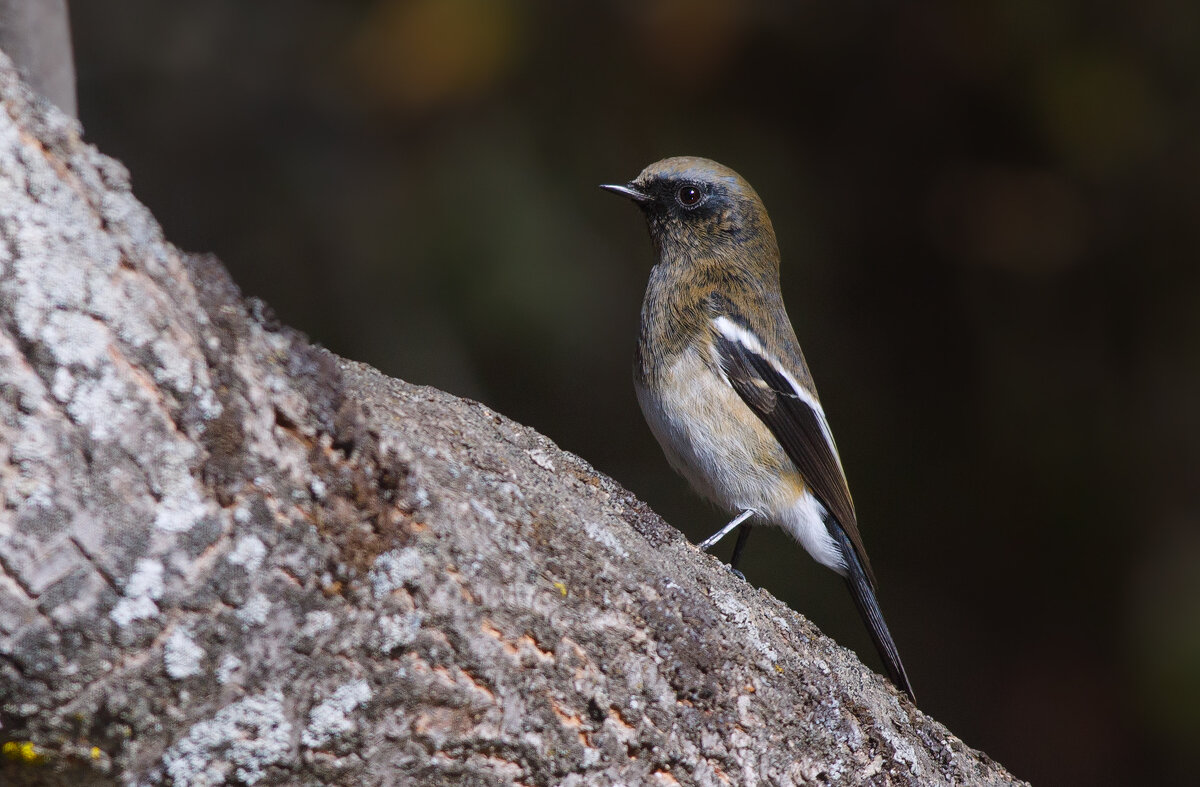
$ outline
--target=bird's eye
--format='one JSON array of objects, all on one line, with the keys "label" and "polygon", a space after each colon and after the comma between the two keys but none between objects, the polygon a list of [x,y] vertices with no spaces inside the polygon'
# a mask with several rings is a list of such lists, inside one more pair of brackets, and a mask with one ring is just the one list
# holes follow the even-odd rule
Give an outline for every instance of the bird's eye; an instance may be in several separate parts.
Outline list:
[{"label": "bird's eye", "polygon": [[687,208],[694,208],[702,202],[704,195],[700,189],[691,185],[686,185],[679,188],[676,195],[677,200],[682,207]]}]

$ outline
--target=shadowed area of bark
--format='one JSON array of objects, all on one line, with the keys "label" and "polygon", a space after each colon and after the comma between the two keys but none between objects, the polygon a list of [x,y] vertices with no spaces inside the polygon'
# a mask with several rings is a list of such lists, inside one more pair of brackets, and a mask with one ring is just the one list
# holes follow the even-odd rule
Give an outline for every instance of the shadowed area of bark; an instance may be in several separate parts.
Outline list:
[{"label": "shadowed area of bark", "polygon": [[624,489],[538,434],[476,403],[408,384],[316,348],[238,292],[217,260],[180,254],[132,195],[124,168],[81,142],[77,124],[26,90],[5,61],[0,69],[0,662],[0,780],[7,783],[272,784],[1013,784],[1010,774],[927,717],[802,617],[701,554]]}]

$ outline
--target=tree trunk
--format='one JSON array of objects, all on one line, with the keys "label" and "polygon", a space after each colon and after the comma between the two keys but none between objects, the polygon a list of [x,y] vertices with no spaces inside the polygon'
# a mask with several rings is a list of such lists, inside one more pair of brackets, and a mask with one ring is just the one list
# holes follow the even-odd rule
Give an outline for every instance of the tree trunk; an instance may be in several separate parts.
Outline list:
[{"label": "tree trunk", "polygon": [[394,379],[321,350],[274,320],[262,302],[243,299],[217,260],[179,253],[133,196],[123,167],[80,141],[79,125],[30,92],[0,56],[0,521],[0,783],[271,784],[1014,784],[1013,776],[926,716],[801,616],[700,553],[627,491],[543,437],[481,405]]},{"label": "tree trunk", "polygon": [[67,5],[67,0],[0,0],[0,49],[9,55],[22,77],[34,90],[54,103],[63,111],[73,116],[77,115],[74,62]]}]

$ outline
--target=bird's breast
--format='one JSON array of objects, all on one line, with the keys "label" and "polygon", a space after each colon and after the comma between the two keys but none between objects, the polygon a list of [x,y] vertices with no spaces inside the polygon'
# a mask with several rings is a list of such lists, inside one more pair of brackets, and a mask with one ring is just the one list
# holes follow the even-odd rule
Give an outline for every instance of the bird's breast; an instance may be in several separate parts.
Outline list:
[{"label": "bird's breast", "polygon": [[751,508],[768,517],[793,505],[805,489],[796,469],[766,426],[755,416],[716,369],[714,363],[694,347],[663,360],[650,375],[634,374],[637,396],[645,418],[672,466],[702,495],[731,512]]}]

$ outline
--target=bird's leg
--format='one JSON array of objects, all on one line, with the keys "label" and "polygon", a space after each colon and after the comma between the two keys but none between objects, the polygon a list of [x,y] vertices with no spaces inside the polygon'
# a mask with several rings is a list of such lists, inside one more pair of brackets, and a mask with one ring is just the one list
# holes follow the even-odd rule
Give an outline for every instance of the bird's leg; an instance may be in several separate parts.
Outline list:
[{"label": "bird's leg", "polygon": [[748,519],[755,511],[748,509],[743,511],[720,530],[699,544],[698,547],[701,551],[707,551],[739,525]]},{"label": "bird's leg", "polygon": [[730,561],[730,568],[736,572],[742,553],[751,531],[752,527],[752,523],[746,522],[740,525],[738,535]]}]

